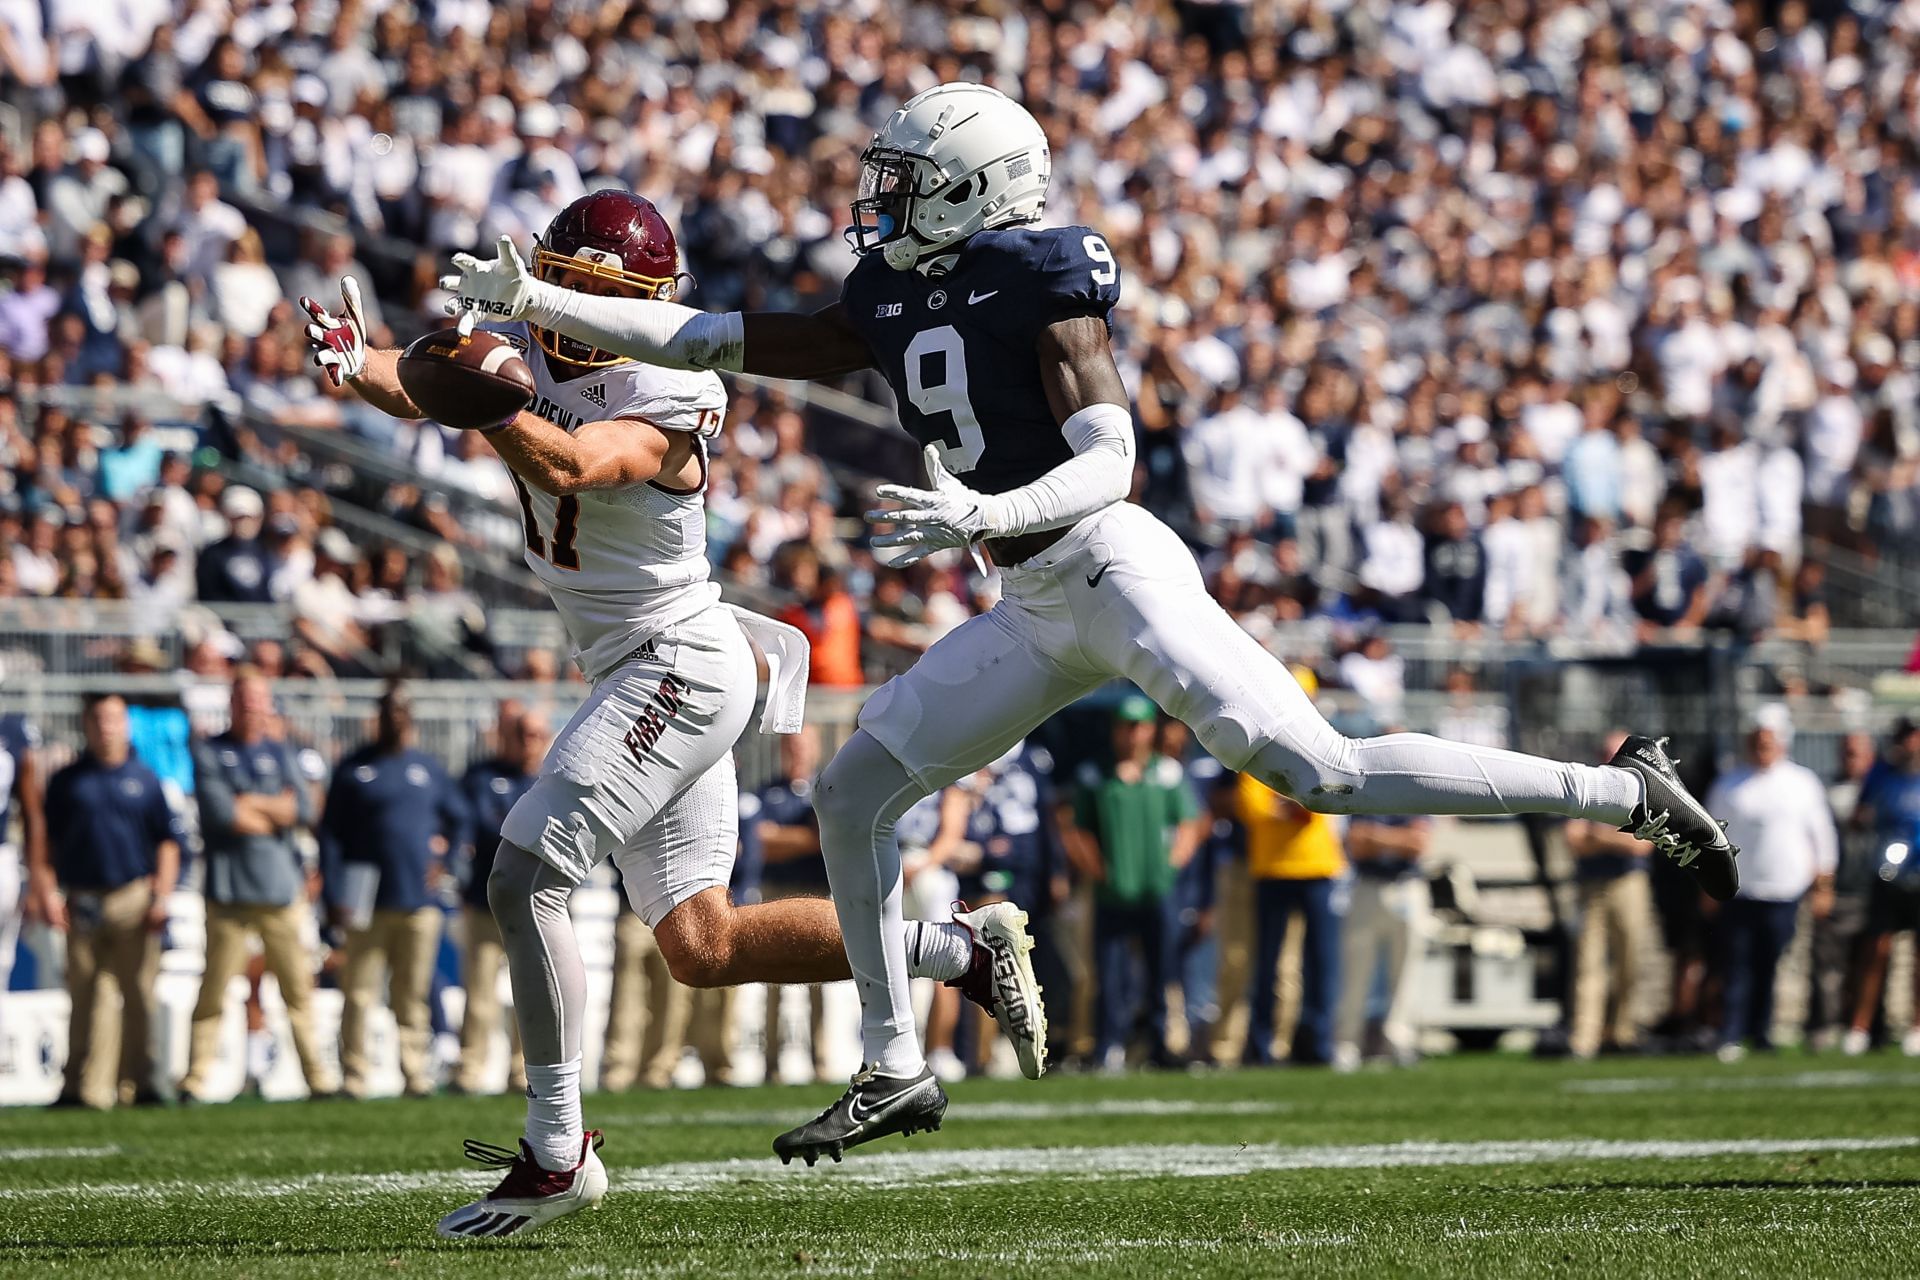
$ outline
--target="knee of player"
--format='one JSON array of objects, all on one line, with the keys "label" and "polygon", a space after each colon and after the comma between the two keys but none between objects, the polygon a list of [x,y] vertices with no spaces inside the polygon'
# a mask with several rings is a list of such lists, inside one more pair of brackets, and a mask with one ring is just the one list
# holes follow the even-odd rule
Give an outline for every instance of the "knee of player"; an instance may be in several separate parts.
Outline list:
[{"label": "knee of player", "polygon": [[700,944],[677,940],[671,944],[664,937],[660,941],[660,951],[669,973],[676,982],[691,988],[711,988],[729,985],[728,970],[729,966],[725,958],[718,950]]},{"label": "knee of player", "polygon": [[1350,769],[1337,747],[1350,741],[1334,734],[1330,743],[1315,743],[1315,749],[1302,750],[1298,745],[1288,747],[1276,742],[1268,743],[1255,757],[1248,770],[1263,783],[1311,812],[1323,814],[1343,814],[1351,812],[1361,781],[1360,775]]},{"label": "knee of player", "polygon": [[674,980],[688,987],[707,988],[732,985],[732,908],[721,901],[716,902],[702,895],[678,906],[656,928],[656,942],[663,961]]},{"label": "knee of player", "polygon": [[513,919],[517,913],[529,910],[532,885],[523,865],[534,861],[533,857],[509,842],[502,841],[487,880],[487,894],[489,906],[496,920],[504,924]]},{"label": "knee of player", "polygon": [[818,820],[823,827],[843,828],[871,821],[874,814],[862,811],[867,807],[859,797],[859,788],[853,785],[849,769],[836,767],[837,762],[831,762],[815,779],[812,795],[812,801]]}]

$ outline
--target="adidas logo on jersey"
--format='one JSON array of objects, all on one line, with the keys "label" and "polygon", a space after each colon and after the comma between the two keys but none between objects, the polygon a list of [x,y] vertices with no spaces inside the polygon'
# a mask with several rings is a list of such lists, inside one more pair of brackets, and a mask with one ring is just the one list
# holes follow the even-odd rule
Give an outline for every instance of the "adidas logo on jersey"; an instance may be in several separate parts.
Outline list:
[{"label": "adidas logo on jersey", "polygon": [[583,399],[602,409],[606,409],[607,403],[605,384],[597,383],[583,389],[580,394]]}]

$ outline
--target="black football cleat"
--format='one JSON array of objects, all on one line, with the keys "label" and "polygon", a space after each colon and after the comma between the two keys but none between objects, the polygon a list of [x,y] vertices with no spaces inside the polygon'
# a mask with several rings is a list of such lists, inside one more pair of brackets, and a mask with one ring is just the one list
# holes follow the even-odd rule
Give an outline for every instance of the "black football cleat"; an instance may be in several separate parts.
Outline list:
[{"label": "black football cleat", "polygon": [[1738,890],[1739,877],[1736,859],[1740,850],[1729,841],[1724,829],[1682,783],[1674,767],[1679,762],[1669,757],[1665,749],[1668,740],[1629,735],[1608,764],[1633,771],[1643,779],[1646,797],[1621,829],[1653,843],[1657,851],[1693,872],[1704,892],[1721,902],[1732,898]]},{"label": "black football cleat", "polygon": [[775,1138],[773,1148],[785,1165],[798,1155],[811,1168],[823,1154],[839,1163],[844,1150],[894,1133],[905,1135],[939,1129],[949,1100],[931,1070],[925,1067],[911,1078],[882,1075],[872,1063],[854,1076],[845,1094],[813,1120]]}]

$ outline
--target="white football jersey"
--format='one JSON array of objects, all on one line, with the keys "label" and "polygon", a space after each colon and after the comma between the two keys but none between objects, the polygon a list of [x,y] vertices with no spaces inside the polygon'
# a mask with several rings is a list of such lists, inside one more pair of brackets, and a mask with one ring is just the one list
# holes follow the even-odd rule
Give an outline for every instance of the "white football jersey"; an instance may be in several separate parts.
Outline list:
[{"label": "white football jersey", "polygon": [[719,599],[719,587],[710,581],[706,552],[704,495],[706,453],[704,440],[726,411],[726,392],[718,375],[707,371],[680,371],[630,361],[561,381],[524,322],[485,326],[519,347],[533,372],[536,394],[529,411],[571,432],[590,421],[642,418],[662,429],[694,433],[701,460],[702,485],[686,493],[652,482],[558,498],[515,478],[526,534],[526,562],[549,590],[573,643],[575,659],[589,679],[597,679],[654,635],[701,612]]}]

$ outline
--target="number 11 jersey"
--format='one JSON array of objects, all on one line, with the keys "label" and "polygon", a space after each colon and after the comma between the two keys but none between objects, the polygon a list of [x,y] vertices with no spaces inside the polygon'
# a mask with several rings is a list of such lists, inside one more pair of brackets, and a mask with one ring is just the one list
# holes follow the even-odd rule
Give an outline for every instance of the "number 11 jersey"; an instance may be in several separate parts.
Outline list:
[{"label": "number 11 jersey", "polygon": [[[646,639],[703,611],[720,598],[717,586],[710,582],[705,533],[705,440],[695,439],[701,467],[700,486],[683,492],[658,481],[556,498],[513,476],[525,528],[527,565],[548,589],[567,629],[577,663],[589,679],[597,679],[639,648]],[[482,326],[500,334],[523,353],[534,376],[536,395],[528,411],[570,432],[592,421],[641,419],[663,430],[707,434],[726,412],[726,390],[716,374],[666,369],[630,360],[563,379],[522,322]]]},{"label": "number 11 jersey", "polygon": [[1045,395],[1037,346],[1041,333],[1054,322],[1076,316],[1099,317],[1111,327],[1110,313],[1119,296],[1119,270],[1111,249],[1097,232],[1079,226],[1048,230],[1021,229],[978,232],[965,242],[949,272],[938,276],[892,269],[877,253],[863,257],[844,283],[841,304],[848,322],[864,338],[895,395],[902,426],[922,444],[937,444],[947,467],[979,492],[1000,493],[1031,482],[1073,456]]}]

